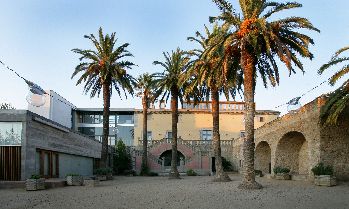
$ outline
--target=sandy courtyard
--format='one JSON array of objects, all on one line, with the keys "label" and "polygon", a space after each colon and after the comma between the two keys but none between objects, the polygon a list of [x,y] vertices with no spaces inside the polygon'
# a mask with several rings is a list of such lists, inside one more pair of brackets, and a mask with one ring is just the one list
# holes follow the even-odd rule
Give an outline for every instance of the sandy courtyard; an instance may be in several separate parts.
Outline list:
[{"label": "sandy courtyard", "polygon": [[0,190],[0,209],[15,208],[63,208],[61,209],[74,208],[88,209],[91,208],[111,208],[115,209],[120,208],[140,209],[151,208],[191,208],[195,209],[214,208],[242,208],[296,209],[300,208],[309,209],[313,208],[318,209],[349,209],[349,183],[341,183],[337,186],[329,188],[325,187],[318,187],[306,182],[296,181],[280,181],[263,178],[257,180],[265,186],[262,190],[252,191],[239,190],[237,187],[240,180],[240,176],[231,176],[234,181],[226,183],[217,183],[211,182],[212,177],[184,177],[180,180],[169,180],[165,177],[117,177],[112,181],[101,182],[100,186],[94,188],[90,187],[69,187],[59,188],[41,191],[27,192],[21,189],[16,189]]}]

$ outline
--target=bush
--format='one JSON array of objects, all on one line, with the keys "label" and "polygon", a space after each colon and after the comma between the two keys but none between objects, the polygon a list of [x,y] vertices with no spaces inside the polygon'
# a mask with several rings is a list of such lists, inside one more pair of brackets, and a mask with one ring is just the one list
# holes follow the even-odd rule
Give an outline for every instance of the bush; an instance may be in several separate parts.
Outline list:
[{"label": "bush", "polygon": [[65,175],[67,176],[65,177],[70,176],[82,176],[79,174],[74,173],[70,173]]},{"label": "bush", "polygon": [[233,171],[233,167],[231,162],[226,159],[227,158],[222,157],[222,162],[223,170],[226,171]]},{"label": "bush", "polygon": [[113,168],[114,173],[119,175],[124,173],[125,170],[130,170],[132,169],[131,160],[131,156],[129,151],[126,146],[123,142],[122,140],[118,140],[117,144],[114,151]]},{"label": "bush", "polygon": [[278,166],[279,167],[275,167],[273,170],[275,174],[280,174],[278,173],[282,174],[286,174],[290,172],[290,169],[286,168],[285,168]]},{"label": "bush", "polygon": [[159,174],[155,172],[149,172],[149,174],[147,175],[152,176],[158,176]]},{"label": "bush", "polygon": [[41,175],[36,174],[32,174],[30,178],[31,179],[38,179],[42,178]]},{"label": "bush", "polygon": [[97,169],[93,172],[97,175],[104,175],[111,174],[112,173],[112,169],[110,168],[99,168]]},{"label": "bush", "polygon": [[327,166],[326,166],[322,163],[320,163],[313,168],[310,170],[314,173],[313,174],[317,176],[322,175],[333,175],[333,167],[329,165]]},{"label": "bush", "polygon": [[143,176],[149,176],[150,172],[149,167],[147,166],[143,166],[142,164],[140,175]]},{"label": "bush", "polygon": [[190,170],[186,170],[188,171],[186,172],[188,176],[197,176],[197,173],[192,169],[188,169]]}]

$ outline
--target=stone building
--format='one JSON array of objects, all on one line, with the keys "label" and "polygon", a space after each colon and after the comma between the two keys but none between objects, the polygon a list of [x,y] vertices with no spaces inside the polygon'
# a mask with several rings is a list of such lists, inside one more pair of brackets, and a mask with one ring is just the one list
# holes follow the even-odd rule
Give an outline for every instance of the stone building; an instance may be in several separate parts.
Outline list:
[{"label": "stone building", "polygon": [[[334,167],[335,176],[341,180],[349,180],[349,109],[339,119],[339,125],[324,127],[320,124],[320,110],[325,101],[324,97],[320,97],[305,105],[296,112],[285,115],[270,122],[256,129],[255,134],[255,169],[260,170],[266,174],[272,173],[272,168],[279,166],[289,168],[293,179],[307,179],[311,180],[313,178],[311,168],[320,162]],[[239,165],[237,170],[241,170],[242,162],[242,153],[241,149],[244,138],[234,140],[232,153],[234,164]]]}]

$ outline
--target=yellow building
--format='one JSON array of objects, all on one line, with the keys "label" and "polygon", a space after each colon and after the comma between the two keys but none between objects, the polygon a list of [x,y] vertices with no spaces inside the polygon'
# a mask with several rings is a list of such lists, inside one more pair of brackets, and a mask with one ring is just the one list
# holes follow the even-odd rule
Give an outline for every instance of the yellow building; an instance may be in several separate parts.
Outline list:
[{"label": "yellow building", "polygon": [[[204,102],[194,106],[191,104],[185,104],[179,109],[178,122],[178,171],[183,172],[189,169],[193,169],[200,174],[205,175],[215,171],[214,159],[214,155],[212,147],[212,130],[213,124],[212,119],[211,102]],[[171,156],[171,140],[172,136],[171,127],[171,110],[165,108],[162,104],[159,109],[151,108],[148,111],[148,165],[153,172],[166,173],[170,170]],[[244,103],[240,102],[220,102],[220,128],[222,156],[232,161],[233,144],[234,140],[244,136]],[[142,142],[143,115],[142,110],[135,110],[134,115],[134,145],[141,150]],[[255,116],[255,129],[277,118],[280,113],[276,111],[264,110],[257,110]],[[136,154],[136,170],[139,171],[141,164],[141,151]]]},{"label": "yellow building", "polygon": [[[179,109],[178,126],[178,137],[180,137],[184,140],[212,140],[212,121],[211,102],[205,103],[207,102],[198,104],[194,107],[193,105],[184,104],[183,108]],[[221,140],[232,140],[240,137],[244,135],[244,103],[240,102],[220,102],[220,128]],[[171,138],[171,109],[160,108],[158,109],[152,108],[148,110],[148,140],[160,140],[164,138]],[[276,111],[264,110],[257,110],[255,117],[255,129],[277,118],[280,113]],[[134,114],[134,133],[135,145],[141,145],[140,140],[142,139],[143,115],[142,110],[136,110]]]}]

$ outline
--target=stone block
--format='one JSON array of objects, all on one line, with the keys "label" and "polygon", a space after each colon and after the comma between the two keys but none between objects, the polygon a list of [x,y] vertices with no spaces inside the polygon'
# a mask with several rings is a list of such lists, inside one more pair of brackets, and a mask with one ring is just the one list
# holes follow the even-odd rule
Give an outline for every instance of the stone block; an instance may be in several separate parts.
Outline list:
[{"label": "stone block", "polygon": [[83,177],[81,176],[68,176],[66,177],[67,185],[72,186],[79,186],[83,185]]},{"label": "stone block", "polygon": [[32,191],[41,190],[45,189],[45,179],[41,178],[39,179],[27,179],[26,182],[26,190],[28,191]]}]

